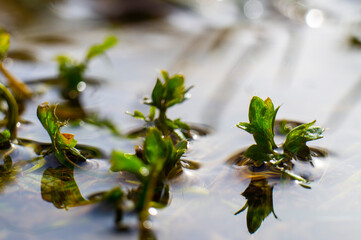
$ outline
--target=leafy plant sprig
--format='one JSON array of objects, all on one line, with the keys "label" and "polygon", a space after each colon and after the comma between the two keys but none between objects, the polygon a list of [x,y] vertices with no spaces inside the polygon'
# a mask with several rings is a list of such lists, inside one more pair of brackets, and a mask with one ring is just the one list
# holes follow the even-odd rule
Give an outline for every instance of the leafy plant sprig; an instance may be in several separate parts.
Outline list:
[{"label": "leafy plant sprig", "polygon": [[144,224],[147,220],[149,216],[149,207],[163,207],[164,201],[155,198],[158,192],[162,192],[167,191],[168,188],[165,182],[170,176],[173,169],[180,166],[180,159],[187,149],[187,141],[182,141],[174,146],[170,136],[163,137],[161,132],[156,128],[149,128],[146,134],[144,145],[144,149],[134,154],[128,154],[118,151],[113,151],[111,158],[111,170],[115,172],[124,171],[134,174],[140,182],[139,187],[136,192],[136,209],[138,213],[141,228],[144,228]]},{"label": "leafy plant sprig", "polygon": [[244,155],[250,160],[252,164],[258,167],[264,164],[268,165],[272,169],[290,177],[291,178],[306,183],[307,180],[291,172],[292,166],[291,159],[312,160],[311,151],[305,142],[322,138],[323,128],[314,126],[315,121],[298,126],[293,129],[287,134],[285,143],[282,145],[283,153],[279,153],[279,151],[275,151],[278,147],[274,141],[274,129],[275,119],[279,106],[275,109],[272,101],[268,98],[264,101],[255,95],[251,101],[249,109],[249,123],[241,122],[236,126],[252,134],[255,140],[256,144],[251,146],[245,151]]},{"label": "leafy plant sprig", "polygon": [[[161,73],[164,80],[163,82],[158,78],[154,87],[150,98],[144,98],[144,103],[150,106],[150,113],[147,117],[139,111],[134,111],[134,113],[127,113],[136,118],[144,120],[148,126],[154,126],[161,131],[164,136],[168,136],[177,137],[178,141],[188,139],[186,138],[191,138],[189,125],[183,122],[179,119],[172,120],[167,117],[166,113],[169,108],[177,104],[184,102],[187,98],[186,93],[193,87],[186,88],[185,85],[184,75],[176,74],[170,77],[167,71],[162,71]],[[158,110],[158,114],[156,118],[157,109]]]},{"label": "leafy plant sprig", "polygon": [[77,142],[74,138],[74,134],[64,133],[60,132],[61,128],[67,124],[67,122],[63,122],[59,120],[55,114],[56,109],[56,105],[50,105],[47,103],[43,103],[38,106],[37,113],[38,118],[48,133],[50,137],[52,145],[52,149],[54,154],[60,163],[66,166],[71,167],[75,166],[77,163],[86,161],[86,159],[75,147]]},{"label": "leafy plant sprig", "polygon": [[110,36],[105,39],[103,43],[94,45],[90,47],[83,61],[77,61],[70,57],[63,55],[59,55],[56,59],[59,65],[59,77],[63,83],[63,89],[62,91],[63,97],[69,100],[77,99],[77,98],[82,90],[85,83],[84,78],[84,74],[87,68],[90,61],[96,57],[103,54],[117,43],[117,38],[113,36]]}]

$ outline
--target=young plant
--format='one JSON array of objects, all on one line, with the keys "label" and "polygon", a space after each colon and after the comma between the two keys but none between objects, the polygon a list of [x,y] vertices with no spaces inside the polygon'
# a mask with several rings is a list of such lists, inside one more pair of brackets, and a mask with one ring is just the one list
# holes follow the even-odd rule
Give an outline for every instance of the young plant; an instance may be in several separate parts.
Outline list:
[{"label": "young plant", "polygon": [[87,68],[90,61],[96,57],[103,54],[110,48],[114,46],[117,42],[117,37],[111,36],[105,39],[103,43],[94,45],[90,47],[88,51],[84,60],[79,62],[70,57],[62,55],[58,56],[57,58],[59,73],[59,77],[63,84],[63,88],[62,93],[64,98],[69,100],[73,100],[78,98],[79,94],[83,91],[85,86],[84,74]]},{"label": "young plant", "polygon": [[275,109],[272,101],[268,98],[264,101],[255,95],[251,101],[249,111],[249,123],[241,122],[236,126],[252,134],[255,140],[256,144],[251,146],[245,151],[244,155],[250,162],[254,166],[259,167],[264,164],[268,165],[272,169],[288,176],[293,179],[298,180],[305,183],[307,180],[290,172],[292,169],[292,159],[307,160],[311,160],[312,158],[310,149],[306,144],[306,142],[322,138],[323,128],[312,126],[315,122],[315,121],[298,126],[293,129],[287,134],[285,143],[282,145],[283,153],[274,150],[279,147],[274,143],[274,130],[275,118],[279,107]]},{"label": "young plant", "polygon": [[32,98],[33,94],[32,90],[23,82],[12,74],[9,70],[7,70],[3,62],[7,55],[8,50],[10,46],[10,36],[9,34],[5,32],[0,30],[0,72],[5,76],[8,81],[9,87],[12,91],[14,95],[18,98],[22,100]]},{"label": "young plant", "polygon": [[[134,111],[134,114],[128,113],[136,118],[142,119],[146,122],[148,126],[154,126],[161,131],[164,136],[172,136],[173,139],[177,137],[177,141],[191,138],[190,127],[179,119],[172,120],[167,117],[166,113],[169,108],[177,104],[181,103],[187,99],[186,94],[192,87],[186,88],[184,83],[185,81],[183,75],[178,74],[171,76],[165,71],[161,72],[164,82],[163,82],[158,78],[154,87],[151,95],[151,99],[145,98],[144,103],[151,106],[150,109],[150,113],[147,117],[142,113],[138,111]],[[158,111],[157,118],[155,117],[157,109]]]},{"label": "young plant", "polygon": [[75,166],[77,162],[78,163],[86,161],[86,159],[75,147],[77,142],[74,138],[74,134],[64,133],[60,132],[61,128],[67,124],[66,122],[59,121],[55,113],[56,109],[56,105],[50,105],[47,103],[43,103],[38,106],[37,113],[38,118],[48,133],[50,137],[52,145],[52,150],[54,154],[60,163],[66,166],[71,167]]},{"label": "young plant", "polygon": [[187,141],[182,141],[174,146],[170,136],[163,137],[160,131],[156,128],[149,128],[147,131],[144,144],[144,149],[141,151],[138,150],[136,154],[128,154],[118,151],[113,151],[111,158],[111,171],[117,172],[120,171],[125,171],[134,174],[141,183],[136,191],[136,210],[138,213],[141,229],[144,229],[149,216],[149,207],[162,207],[167,204],[169,196],[169,188],[165,181],[171,177],[172,170],[180,166],[180,159],[186,150],[187,148]]}]

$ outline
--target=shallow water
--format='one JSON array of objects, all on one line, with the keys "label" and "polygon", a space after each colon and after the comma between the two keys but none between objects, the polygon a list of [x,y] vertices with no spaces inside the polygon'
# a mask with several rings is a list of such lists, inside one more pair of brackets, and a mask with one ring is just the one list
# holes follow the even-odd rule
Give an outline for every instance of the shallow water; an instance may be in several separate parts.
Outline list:
[{"label": "shallow water", "polygon": [[[336,10],[321,1],[316,1],[328,17],[321,28],[312,29],[303,24],[294,24],[284,17],[276,15],[255,21],[242,21],[225,29],[209,25],[204,20],[187,13],[176,13],[167,19],[115,27],[101,22],[89,28],[82,22],[77,24],[61,23],[61,33],[65,33],[69,41],[52,45],[29,41],[37,36],[60,35],[47,24],[30,28],[13,38],[13,48],[35,49],[37,62],[22,62],[14,60],[8,65],[14,74],[26,81],[55,76],[56,66],[52,59],[55,54],[69,53],[80,58],[89,45],[101,41],[108,33],[119,37],[119,45],[106,56],[92,62],[87,75],[104,80],[98,87],[88,86],[81,98],[85,110],[109,119],[124,133],[143,125],[123,112],[137,110],[147,113],[148,108],[140,103],[144,95],[149,95],[158,75],[157,68],[185,74],[187,86],[194,85],[191,99],[169,110],[170,118],[181,117],[183,121],[208,125],[213,130],[211,134],[197,139],[191,143],[185,158],[201,164],[199,170],[185,170],[182,176],[171,183],[171,204],[151,217],[152,229],[159,239],[352,239],[358,235],[361,221],[360,187],[361,171],[360,153],[361,140],[359,91],[361,51],[348,46],[349,29],[356,21],[351,17],[361,5],[347,0]],[[268,215],[253,235],[247,230],[246,211],[233,215],[247,203],[242,194],[251,182],[225,161],[235,153],[253,144],[252,136],[235,127],[239,121],[247,121],[249,101],[253,95],[271,98],[276,106],[281,105],[277,118],[306,122],[317,120],[317,124],[326,128],[323,138],[308,145],[329,149],[329,156],[314,162],[315,168],[302,165],[298,167],[314,177],[309,190],[292,183],[269,182],[273,187],[273,206],[277,219],[272,214]],[[42,194],[44,174],[59,166],[51,165],[51,159],[37,169],[33,169],[35,153],[22,147],[18,147],[10,154],[18,168],[9,181],[0,183],[1,198],[0,239],[99,239],[138,238],[136,215],[127,215],[124,220],[131,230],[125,233],[115,231],[115,210],[100,203],[59,209]],[[111,189],[121,183],[119,174],[109,172],[108,156],[114,148],[133,153],[135,144],[141,144],[140,140],[129,140],[111,135],[109,131],[85,124],[64,127],[62,132],[73,133],[80,144],[95,146],[103,151],[107,157],[91,159],[85,169],[77,169],[67,177],[78,189],[72,193],[81,202],[86,202],[92,194]],[[55,103],[63,100],[55,90],[50,88],[27,104],[23,118],[32,122],[19,127],[19,137],[49,143],[48,136],[36,117],[36,106],[44,101]],[[54,184],[62,185],[65,181],[58,177]],[[282,143],[282,137],[277,137],[275,142]]]}]

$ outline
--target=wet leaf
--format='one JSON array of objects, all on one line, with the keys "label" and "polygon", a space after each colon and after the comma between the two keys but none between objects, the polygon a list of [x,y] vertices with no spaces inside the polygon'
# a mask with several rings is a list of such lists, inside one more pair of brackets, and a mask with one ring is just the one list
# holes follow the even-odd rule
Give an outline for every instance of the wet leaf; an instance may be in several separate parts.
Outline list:
[{"label": "wet leaf", "polygon": [[271,99],[267,98],[264,102],[260,97],[254,96],[251,101],[249,109],[249,123],[242,122],[236,125],[240,128],[252,134],[258,146],[262,148],[264,152],[270,153],[277,147],[274,141],[274,128],[275,118],[279,107],[275,109]]},{"label": "wet leaf", "polygon": [[286,140],[283,146],[284,150],[292,153],[296,155],[297,156],[304,158],[310,157],[310,149],[307,147],[306,142],[319,139],[323,137],[322,134],[324,130],[323,128],[315,126],[311,126],[317,121],[314,121],[309,123],[303,124],[291,130],[288,134],[286,138]]},{"label": "wet leaf", "polygon": [[88,61],[94,58],[95,57],[105,53],[105,51],[116,45],[118,40],[117,39],[115,36],[110,36],[106,38],[103,43],[94,45],[89,48],[86,58],[86,61]]},{"label": "wet leaf", "polygon": [[127,154],[120,151],[118,151],[114,150],[112,153],[110,161],[111,161],[111,171],[115,172],[122,171],[126,171],[132,173],[136,175],[141,179],[149,175],[149,169],[147,165],[143,163],[143,161],[136,156],[132,154]]},{"label": "wet leaf", "polygon": [[151,104],[159,109],[163,109],[162,103],[162,99],[164,94],[164,87],[162,83],[159,79],[157,79],[156,84],[153,89],[151,97],[152,97],[152,101]]},{"label": "wet leaf", "polygon": [[263,151],[263,149],[258,145],[252,145],[245,151],[244,155],[248,158],[252,159],[254,162],[255,166],[261,166],[263,163],[268,161],[272,159],[273,157],[273,155]]},{"label": "wet leaf", "polygon": [[164,162],[165,162],[167,155],[167,145],[165,141],[163,140],[161,132],[155,128],[150,128],[147,132],[147,134],[144,142],[144,146],[145,160],[150,164],[156,165],[159,170],[162,168]]},{"label": "wet leaf", "polygon": [[49,105],[48,103],[44,103],[39,105],[37,111],[37,115],[44,128],[46,129],[50,137],[52,143],[52,147],[53,151],[59,162],[67,166],[73,166],[68,164],[74,164],[74,162],[82,162],[87,160],[75,147],[77,142],[74,138],[73,134],[60,133],[60,129],[68,123],[59,121],[55,113],[56,105]]}]

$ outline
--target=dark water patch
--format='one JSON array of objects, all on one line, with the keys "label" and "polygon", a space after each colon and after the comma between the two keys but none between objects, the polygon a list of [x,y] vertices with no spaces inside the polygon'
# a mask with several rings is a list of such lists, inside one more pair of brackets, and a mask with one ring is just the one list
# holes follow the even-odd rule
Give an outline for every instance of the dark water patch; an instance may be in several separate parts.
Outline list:
[{"label": "dark water patch", "polygon": [[68,45],[73,43],[73,40],[64,36],[56,35],[37,35],[39,36],[34,36],[30,37],[27,39],[28,41],[40,44],[53,46],[58,45]]},{"label": "dark water patch", "polygon": [[13,50],[9,50],[7,54],[7,57],[17,61],[28,62],[33,63],[38,61],[37,57],[36,57],[34,52],[28,49],[15,49]]}]

